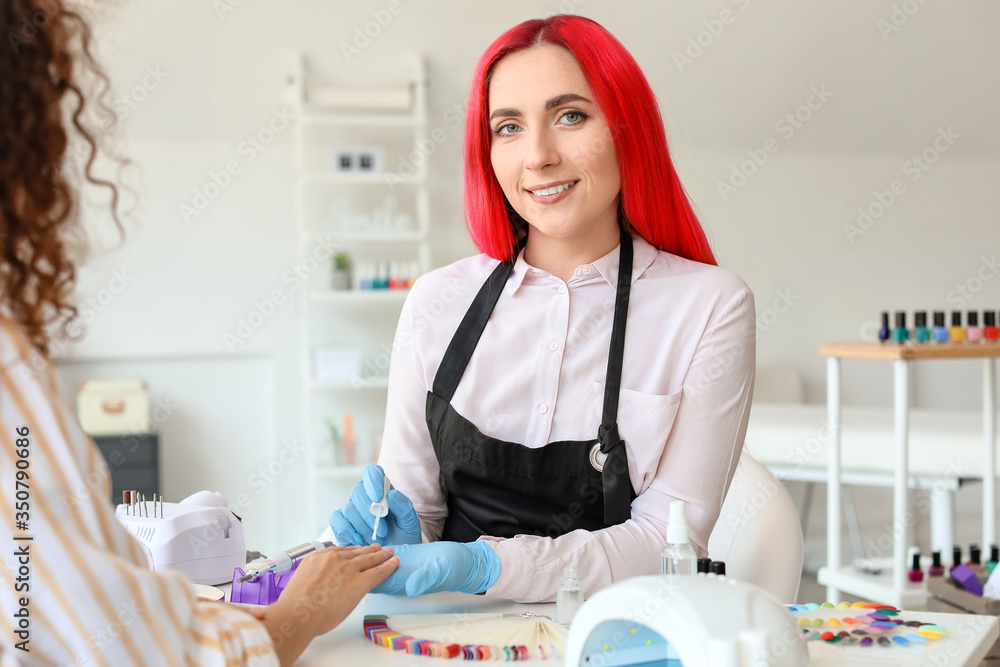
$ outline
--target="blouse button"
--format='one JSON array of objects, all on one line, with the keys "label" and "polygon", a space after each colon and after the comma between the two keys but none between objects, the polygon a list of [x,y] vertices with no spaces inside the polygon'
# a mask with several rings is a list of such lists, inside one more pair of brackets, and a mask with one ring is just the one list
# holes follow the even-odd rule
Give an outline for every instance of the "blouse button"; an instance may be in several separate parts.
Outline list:
[{"label": "blouse button", "polygon": [[557,351],[559,348],[559,344],[556,342],[550,342],[549,346],[548,346],[551,351]]},{"label": "blouse button", "polygon": [[543,414],[547,413],[548,409],[548,405],[543,404],[539,407],[539,411],[542,415]]},{"label": "blouse button", "polygon": [[567,291],[567,287],[564,285],[559,285],[558,290],[559,294],[565,294]]}]

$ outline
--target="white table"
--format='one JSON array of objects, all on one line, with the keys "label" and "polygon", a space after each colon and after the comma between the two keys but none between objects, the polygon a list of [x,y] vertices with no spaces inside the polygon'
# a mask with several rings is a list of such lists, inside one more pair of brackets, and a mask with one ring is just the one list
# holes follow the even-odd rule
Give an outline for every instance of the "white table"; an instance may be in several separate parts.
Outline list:
[{"label": "white table", "polygon": [[[906,555],[910,542],[910,527],[913,517],[908,514],[909,375],[910,365],[914,360],[981,358],[983,362],[983,460],[985,471],[996,471],[996,391],[995,359],[1000,356],[1000,345],[960,343],[932,344],[827,343],[820,346],[820,355],[827,358],[827,404],[830,439],[827,498],[827,565],[818,571],[818,582],[827,586],[827,597],[832,602],[838,602],[842,591],[867,599],[904,608],[920,604],[926,593],[918,589],[908,588]],[[894,520],[891,528],[893,549],[891,573],[880,578],[856,572],[852,565],[841,565],[841,391],[840,376],[842,359],[857,359],[891,361],[894,372],[894,413],[895,447]],[[983,474],[983,546],[987,547],[996,540],[995,516],[996,474]]]},{"label": "white table", "polygon": [[[554,613],[554,604],[518,604],[456,593],[443,593],[415,599],[370,594],[339,627],[314,641],[296,663],[297,667],[361,666],[368,667],[429,667],[461,664],[456,660],[411,655],[376,646],[365,637],[362,624],[365,614],[475,612],[517,612],[530,611],[550,615]],[[950,629],[945,639],[917,647],[893,648],[832,645],[817,641],[809,642],[811,667],[839,667],[849,665],[932,665],[936,667],[976,667],[1000,635],[1000,623],[995,617],[923,612],[908,612],[905,616],[918,620],[936,623]],[[520,664],[554,666],[559,662],[534,660]],[[836,613],[847,610],[829,610]]]}]

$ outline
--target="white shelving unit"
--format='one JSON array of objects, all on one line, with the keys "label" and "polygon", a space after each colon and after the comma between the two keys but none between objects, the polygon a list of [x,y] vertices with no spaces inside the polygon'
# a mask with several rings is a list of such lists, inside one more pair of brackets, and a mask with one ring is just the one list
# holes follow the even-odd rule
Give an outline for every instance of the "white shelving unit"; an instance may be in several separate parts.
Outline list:
[{"label": "white shelving unit", "polygon": [[[380,85],[360,87],[321,85],[311,78],[305,58],[299,53],[289,60],[287,101],[296,105],[295,152],[296,174],[295,206],[300,255],[306,257],[321,245],[348,253],[354,262],[379,260],[416,263],[420,275],[431,268],[429,195],[426,158],[412,167],[405,161],[428,139],[427,76],[423,58],[414,54],[401,63],[398,80]],[[324,506],[319,494],[320,484],[348,484],[360,478],[364,465],[374,461],[373,441],[384,424],[388,363],[396,321],[409,289],[350,290],[332,290],[329,277],[333,268],[328,263],[314,272],[300,292],[299,311],[302,434],[306,438],[309,514],[313,525],[322,525],[332,508]],[[383,224],[346,227],[330,217],[334,202],[362,207],[390,198],[413,221],[409,226],[388,228]],[[316,347],[361,348],[365,368],[361,376],[332,380],[315,378],[313,357]],[[384,161],[381,170],[359,173],[334,171],[334,150],[381,148]],[[342,427],[344,414],[352,414],[358,456],[354,462],[337,461],[330,440],[324,437],[326,418]],[[393,160],[406,167],[392,172]]]},{"label": "white shelving unit", "polygon": [[[996,541],[996,478],[994,474],[996,457],[996,359],[1000,357],[1000,346],[989,344],[952,343],[912,345],[865,343],[825,343],[820,346],[820,355],[827,359],[827,405],[830,436],[827,513],[827,565],[819,569],[817,577],[819,583],[827,587],[827,601],[838,603],[842,592],[903,609],[924,605],[928,595],[926,583],[914,587],[908,583],[906,557],[914,518],[910,513],[908,492],[909,436],[909,380],[911,363],[922,360],[981,359],[983,370],[983,439],[984,455],[982,544],[988,546]],[[884,559],[885,569],[877,576],[859,573],[852,565],[841,564],[841,394],[841,364],[844,359],[887,361],[892,363],[894,380],[894,423],[896,439],[896,462],[891,533],[893,550],[890,558]]]}]

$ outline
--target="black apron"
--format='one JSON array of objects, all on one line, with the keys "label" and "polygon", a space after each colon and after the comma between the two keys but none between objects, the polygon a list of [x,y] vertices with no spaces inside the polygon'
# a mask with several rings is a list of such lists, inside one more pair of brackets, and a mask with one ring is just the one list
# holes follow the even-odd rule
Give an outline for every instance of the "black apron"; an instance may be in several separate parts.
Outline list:
[{"label": "black apron", "polygon": [[[618,435],[617,415],[633,258],[632,237],[622,228],[616,298],[601,424],[597,439],[581,441],[558,441],[536,448],[488,437],[453,408],[450,402],[509,277],[525,238],[510,260],[500,263],[479,291],[446,350],[426,402],[426,419],[447,494],[448,515],[441,539],[469,543],[484,535],[508,538],[520,534],[556,537],[578,529],[593,531],[619,524],[629,519],[635,493],[630,482],[625,444]],[[597,461],[598,450],[608,456],[602,465]]]}]

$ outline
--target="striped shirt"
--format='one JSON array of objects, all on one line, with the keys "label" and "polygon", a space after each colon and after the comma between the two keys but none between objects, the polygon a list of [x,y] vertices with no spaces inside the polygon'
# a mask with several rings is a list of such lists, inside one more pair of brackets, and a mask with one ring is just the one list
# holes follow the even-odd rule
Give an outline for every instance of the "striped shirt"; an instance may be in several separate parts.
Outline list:
[{"label": "striped shirt", "polygon": [[102,667],[179,665],[268,667],[279,664],[269,633],[261,622],[233,606],[197,600],[189,580],[179,572],[150,572],[141,545],[119,525],[109,501],[110,470],[94,444],[59,399],[51,364],[31,347],[21,327],[0,315],[0,554],[0,667],[43,665]]}]

